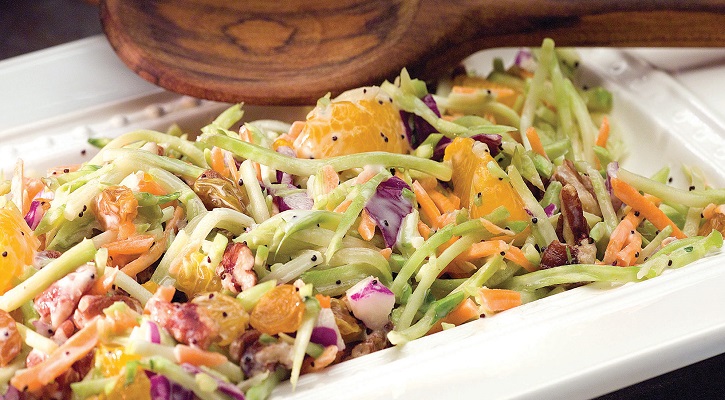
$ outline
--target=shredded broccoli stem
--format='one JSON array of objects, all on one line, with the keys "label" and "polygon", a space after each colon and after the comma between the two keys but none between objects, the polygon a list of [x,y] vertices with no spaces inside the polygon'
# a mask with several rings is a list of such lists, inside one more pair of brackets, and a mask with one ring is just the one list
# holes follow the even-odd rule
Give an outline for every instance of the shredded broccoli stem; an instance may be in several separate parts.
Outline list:
[{"label": "shredded broccoli stem", "polygon": [[250,160],[245,160],[241,165],[240,170],[245,189],[250,199],[249,208],[254,219],[258,224],[270,218],[270,213],[265,198],[258,180],[257,179],[256,172]]},{"label": "shredded broccoli stem", "polygon": [[109,149],[104,151],[102,160],[105,162],[116,160],[122,158],[128,158],[127,162],[133,164],[137,167],[142,165],[146,169],[154,167],[163,169],[173,174],[182,176],[188,179],[197,179],[206,169],[173,158],[159,155],[143,150],[123,148],[117,149]]},{"label": "shredded broccoli stem", "polygon": [[502,255],[496,254],[488,259],[484,265],[480,267],[477,271],[458,286],[451,291],[450,294],[454,294],[460,291],[464,292],[466,295],[470,296],[474,295],[476,290],[486,284],[487,281],[499,270],[505,267]]},{"label": "shredded broccoli stem", "polygon": [[182,154],[193,164],[204,169],[209,169],[202,150],[196,147],[194,143],[189,141],[172,135],[150,130],[139,130],[124,134],[114,139],[103,147],[101,151],[89,161],[89,164],[94,164],[99,165],[105,156],[104,152],[113,149],[118,149],[135,142],[150,142],[164,144],[168,145],[169,148]]},{"label": "shredded broccoli stem", "polygon": [[293,388],[296,386],[301,370],[302,363],[317,319],[320,309],[320,304],[316,298],[310,297],[304,301],[306,307],[303,316],[302,321],[297,331],[293,348],[293,363],[291,373],[290,382]]},{"label": "shredded broccoli stem", "polygon": [[269,149],[222,135],[203,135],[202,143],[227,149],[237,156],[254,161],[274,169],[294,175],[306,176],[313,175],[325,165],[330,165],[336,172],[357,168],[361,168],[367,165],[381,165],[387,167],[395,167],[415,170],[427,173],[442,181],[449,181],[452,175],[452,171],[450,165],[410,155],[381,152],[371,152],[320,159],[301,159],[286,156]]},{"label": "shredded broccoli stem", "polygon": [[[536,108],[538,107],[544,87],[544,84],[549,74],[548,68],[541,67],[536,69],[534,76],[530,82],[528,92],[526,96],[521,115],[519,130],[522,134],[521,136],[524,147],[528,150],[532,149],[525,132],[533,125]],[[548,66],[554,54],[554,42],[550,39],[545,39],[542,44],[538,63],[542,66]]]},{"label": "shredded broccoli stem", "polygon": [[414,325],[402,330],[397,329],[389,332],[387,336],[392,345],[403,345],[408,342],[424,336],[433,326],[437,322],[444,317],[459,305],[467,296],[461,291],[459,292],[450,294],[442,299],[432,303],[425,313]]},{"label": "shredded broccoli stem", "polygon": [[556,232],[544,210],[528,188],[516,168],[510,165],[507,170],[512,186],[524,202],[527,209],[537,220],[535,227],[541,236],[543,243],[538,243],[542,246],[547,246],[557,238]]},{"label": "shredded broccoli stem", "polygon": [[157,373],[165,376],[172,381],[177,383],[191,391],[200,398],[211,400],[226,400],[227,396],[223,395],[219,390],[209,391],[204,390],[199,384],[194,375],[183,370],[181,366],[177,365],[173,362],[159,356],[152,356],[147,358],[142,359],[139,365],[144,369],[148,371]]},{"label": "shredded broccoli stem", "polygon": [[669,204],[680,205],[690,207],[704,207],[711,203],[720,204],[725,203],[725,189],[711,189],[687,191],[670,186],[642,176],[619,167],[617,174],[618,178],[639,190],[654,196]]},{"label": "shredded broccoli stem", "polygon": [[[124,273],[119,271],[115,274],[114,284],[122,289],[132,297],[138,300],[144,307],[148,301],[154,295],[138,283],[134,278],[130,277]],[[106,266],[106,272],[111,272],[115,269]]]},{"label": "shredded broccoli stem", "polygon": [[600,173],[589,165],[587,165],[587,173],[590,178],[598,204],[602,213],[602,217],[605,224],[606,232],[606,236],[609,237],[616,227],[619,222],[616,213],[614,209],[604,180]]},{"label": "shredded broccoli stem", "polygon": [[410,326],[418,310],[424,302],[425,296],[438,275],[448,266],[453,259],[467,249],[473,244],[478,242],[484,238],[485,234],[478,232],[472,232],[462,236],[437,257],[431,256],[428,263],[424,264],[419,271],[417,275],[418,284],[409,298],[407,303],[403,307],[402,313],[396,325],[396,330],[404,330]]},{"label": "shredded broccoli stem", "polygon": [[305,250],[291,260],[284,264],[272,266],[270,273],[260,280],[262,282],[271,280],[275,280],[283,283],[287,283],[292,281],[308,270],[322,263],[324,259],[321,252],[313,250]]},{"label": "shredded broccoli stem", "polygon": [[25,344],[45,354],[50,354],[58,348],[58,345],[53,340],[41,335],[33,330],[20,323],[16,322],[16,327]]}]

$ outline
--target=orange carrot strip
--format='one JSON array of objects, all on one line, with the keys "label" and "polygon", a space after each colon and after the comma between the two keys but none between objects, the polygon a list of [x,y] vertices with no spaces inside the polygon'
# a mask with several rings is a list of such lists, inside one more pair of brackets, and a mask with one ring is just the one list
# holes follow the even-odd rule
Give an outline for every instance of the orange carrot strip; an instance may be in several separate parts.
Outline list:
[{"label": "orange carrot strip", "polygon": [[314,359],[311,357],[306,357],[303,362],[303,365],[301,369],[301,373],[308,373],[317,372],[322,370],[326,367],[333,363],[336,359],[338,351],[338,347],[335,345],[331,345],[326,347],[325,348],[321,355]]},{"label": "orange carrot strip", "polygon": [[380,254],[387,260],[389,260],[391,255],[392,255],[392,249],[389,247],[386,248],[381,250],[380,249]]},{"label": "orange carrot strip", "polygon": [[331,306],[331,297],[319,293],[315,295],[315,296],[319,303],[320,303],[320,307],[325,308],[330,308]]},{"label": "orange carrot strip", "polygon": [[121,254],[127,255],[130,254],[140,254],[146,252],[153,244],[155,240],[154,236],[148,235],[137,235],[125,239],[109,243],[101,246],[108,249],[109,256],[113,256]]},{"label": "orange carrot strip", "polygon": [[364,183],[368,181],[374,177],[379,172],[374,168],[372,168],[368,166],[364,167],[362,172],[356,177],[355,183],[359,185]]},{"label": "orange carrot strip", "polygon": [[532,127],[527,128],[526,133],[530,145],[532,150],[536,153],[544,157],[548,160],[548,156],[545,151],[539,135],[536,129],[532,125]]},{"label": "orange carrot strip", "polygon": [[419,221],[418,224],[418,230],[424,240],[428,240],[432,232],[431,228],[427,225],[421,221]]},{"label": "orange carrot strip", "polygon": [[519,265],[525,269],[529,272],[533,272],[537,270],[537,267],[526,258],[524,253],[520,248],[510,245],[504,256],[504,258],[508,259]]},{"label": "orange carrot strip", "polygon": [[293,146],[294,139],[295,138],[293,138],[287,134],[282,134],[284,135],[280,135],[277,139],[276,138],[272,145],[273,150],[277,151],[276,150],[281,147],[288,147],[294,149],[294,144]]},{"label": "orange carrot strip", "polygon": [[115,278],[117,273],[118,273],[118,269],[114,268],[112,269],[106,269],[101,277],[95,281],[89,293],[95,295],[104,295],[110,292],[114,283]]},{"label": "orange carrot strip", "polygon": [[484,287],[479,290],[479,294],[483,308],[489,311],[494,312],[502,311],[516,307],[522,304],[521,296],[520,292],[506,289],[492,289]]},{"label": "orange carrot strip", "polygon": [[334,210],[334,212],[343,213],[346,211],[351,204],[352,203],[352,199],[346,199],[338,205]]},{"label": "orange carrot strip", "polygon": [[358,231],[363,239],[367,241],[371,240],[374,236],[375,233],[376,223],[364,208],[361,213],[360,224],[359,222]]},{"label": "orange carrot strip", "polygon": [[715,214],[718,207],[719,206],[713,203],[710,203],[703,209],[702,214],[705,219],[711,219]]},{"label": "orange carrot strip", "polygon": [[177,206],[171,219],[167,222],[162,239],[154,243],[150,249],[135,260],[132,261],[124,266],[121,271],[125,273],[129,276],[134,277],[140,272],[146,269],[163,255],[170,237],[172,231],[178,231],[178,225],[184,213],[183,207]]},{"label": "orange carrot strip", "polygon": [[639,212],[658,229],[661,230],[667,226],[671,226],[673,230],[673,235],[677,238],[685,238],[686,236],[665,214],[665,213],[639,193],[635,188],[623,181],[617,178],[612,178],[611,182],[614,195],[623,202]]},{"label": "orange carrot strip", "polygon": [[448,197],[441,193],[435,190],[427,191],[429,196],[436,206],[437,206],[441,213],[449,213],[457,210],[458,208],[453,201],[451,201]]},{"label": "orange carrot strip", "polygon": [[167,193],[158,182],[155,181],[151,175],[147,173],[143,173],[143,178],[139,180],[138,187],[139,185],[139,191],[148,193],[156,195],[163,195],[167,194]]},{"label": "orange carrot strip", "polygon": [[20,391],[26,391],[35,392],[51,382],[71,368],[74,363],[82,358],[95,347],[99,339],[97,323],[93,322],[87,325],[72,336],[54,351],[45,359],[32,367],[18,371],[11,380],[11,384]]},{"label": "orange carrot strip", "polygon": [[425,215],[430,223],[435,223],[441,215],[440,212],[426,191],[417,180],[413,182],[413,189],[416,199],[420,206],[422,214]]},{"label": "orange carrot strip", "polygon": [[618,252],[616,257],[618,266],[629,266],[633,265],[636,261],[639,255],[639,251],[641,251],[642,240],[639,234],[635,233],[630,235],[629,243],[620,251]]},{"label": "orange carrot strip", "polygon": [[129,238],[135,234],[136,232],[136,226],[131,221],[127,221],[122,223],[121,223],[118,228],[118,239],[120,240],[124,240]]},{"label": "orange carrot strip", "polygon": [[450,312],[443,319],[437,323],[429,330],[428,334],[436,333],[442,330],[442,323],[452,324],[457,326],[470,321],[480,318],[480,313],[478,307],[473,300],[467,298]]},{"label": "orange carrot strip", "polygon": [[241,140],[246,142],[251,143],[253,142],[252,137],[248,129],[244,126],[242,126],[239,131],[240,139]]},{"label": "orange carrot strip", "polygon": [[487,231],[493,234],[511,236],[512,232],[503,228],[500,227],[484,218],[480,218],[480,220]]},{"label": "orange carrot strip", "polygon": [[221,148],[215,146],[212,147],[210,152],[211,164],[211,168],[223,176],[229,179],[229,173],[224,162],[224,158],[223,153]]},{"label": "orange carrot strip", "polygon": [[171,302],[176,290],[174,286],[169,286],[163,285],[158,287],[154,293],[153,297],[158,299],[164,302]]},{"label": "orange carrot strip", "polygon": [[456,219],[456,213],[452,212],[451,212],[440,215],[434,223],[435,228],[440,228],[449,225],[454,224]]},{"label": "orange carrot strip", "polygon": [[455,258],[463,261],[467,261],[479,259],[504,252],[508,250],[509,246],[507,243],[502,240],[486,240],[473,244],[470,248],[466,250],[457,257]]},{"label": "orange carrot strip", "polygon": [[604,264],[613,264],[616,260],[616,255],[625,245],[628,238],[635,227],[633,225],[630,219],[625,218],[617,225],[610,236],[609,241],[605,250],[605,254],[602,260]]},{"label": "orange carrot strip", "polygon": [[174,356],[179,364],[188,363],[197,366],[203,366],[212,367],[220,365],[226,362],[227,358],[222,354],[210,351],[202,350],[202,349],[181,344],[177,344],[174,348]]},{"label": "orange carrot strip", "polygon": [[597,138],[595,144],[601,147],[606,147],[610,131],[610,127],[609,122],[607,116],[603,116],[602,120]]},{"label": "orange carrot strip", "polygon": [[338,186],[340,181],[339,176],[333,167],[329,165],[325,165],[322,169],[323,177],[323,192],[326,194],[330,192]]}]

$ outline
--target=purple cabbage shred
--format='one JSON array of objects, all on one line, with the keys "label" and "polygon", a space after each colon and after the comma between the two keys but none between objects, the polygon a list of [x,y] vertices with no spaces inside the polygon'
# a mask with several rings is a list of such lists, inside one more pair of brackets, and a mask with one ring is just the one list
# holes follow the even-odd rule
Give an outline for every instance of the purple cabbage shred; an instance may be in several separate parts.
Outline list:
[{"label": "purple cabbage shred", "polygon": [[[220,392],[225,394],[234,400],[245,400],[244,393],[235,385],[215,377],[211,375],[210,376],[214,379],[217,384],[217,390]],[[184,362],[181,366],[186,372],[194,374],[202,373],[203,372],[200,368]]]},{"label": "purple cabbage shred", "polygon": [[148,373],[150,382],[150,396],[151,400],[194,400],[194,395],[192,391],[185,388],[179,384],[170,380],[163,375],[150,373]]},{"label": "purple cabbage shred", "polygon": [[380,184],[377,188],[375,193],[367,202],[365,209],[375,222],[382,233],[386,246],[391,247],[395,245],[402,222],[403,218],[412,212],[413,207],[411,201],[403,196],[403,189],[411,189],[401,178],[393,176]]}]

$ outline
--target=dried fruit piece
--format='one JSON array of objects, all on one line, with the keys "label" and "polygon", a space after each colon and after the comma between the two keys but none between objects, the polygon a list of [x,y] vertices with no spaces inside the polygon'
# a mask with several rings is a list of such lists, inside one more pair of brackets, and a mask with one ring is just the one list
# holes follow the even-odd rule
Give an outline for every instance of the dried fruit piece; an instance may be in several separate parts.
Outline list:
[{"label": "dried fruit piece", "polygon": [[296,288],[288,283],[274,288],[263,295],[252,311],[250,318],[250,324],[256,329],[263,333],[274,335],[282,332],[289,333],[294,332],[298,329],[305,311],[305,306]]}]

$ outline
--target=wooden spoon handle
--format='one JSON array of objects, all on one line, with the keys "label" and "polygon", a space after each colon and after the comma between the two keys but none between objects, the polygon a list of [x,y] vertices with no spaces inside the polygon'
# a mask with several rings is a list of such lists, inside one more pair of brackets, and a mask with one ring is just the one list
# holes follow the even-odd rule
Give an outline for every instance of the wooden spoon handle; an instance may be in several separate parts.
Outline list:
[{"label": "wooden spoon handle", "polygon": [[641,0],[453,0],[445,2],[438,0],[244,0],[101,0],[101,20],[107,37],[122,60],[142,77],[167,89],[197,97],[228,102],[243,101],[254,104],[312,104],[327,92],[338,93],[349,88],[379,83],[398,74],[402,67],[408,67],[416,77],[435,78],[477,50],[506,46],[540,45],[543,38],[552,37],[558,45],[600,46],[725,46],[725,2],[710,0]]}]

